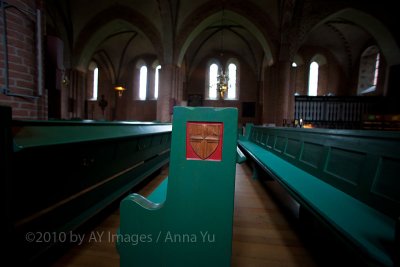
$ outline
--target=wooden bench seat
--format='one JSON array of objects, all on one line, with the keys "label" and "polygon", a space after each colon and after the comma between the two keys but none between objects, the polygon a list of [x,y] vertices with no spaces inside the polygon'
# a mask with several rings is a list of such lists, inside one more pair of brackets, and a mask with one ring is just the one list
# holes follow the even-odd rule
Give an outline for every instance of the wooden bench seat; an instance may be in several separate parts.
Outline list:
[{"label": "wooden bench seat", "polygon": [[168,177],[166,177],[154,190],[147,198],[148,198],[148,200],[154,203],[162,203],[166,200],[168,183]]},{"label": "wooden bench seat", "polygon": [[[371,265],[394,266],[395,255],[394,251],[396,220],[396,206],[392,203],[392,209],[385,207],[384,211],[379,209],[379,206],[374,206],[360,198],[345,192],[337,185],[333,185],[327,177],[322,177],[321,171],[315,171],[319,168],[316,165],[314,173],[304,170],[311,165],[303,162],[307,157],[305,155],[307,148],[304,148],[304,142],[311,142],[323,144],[321,148],[324,153],[318,156],[322,162],[317,164],[321,164],[323,171],[332,170],[329,166],[330,160],[336,155],[330,155],[334,149],[340,147],[340,142],[348,142],[344,136],[335,136],[333,141],[328,138],[324,140],[314,136],[308,140],[307,136],[310,132],[305,133],[276,128],[270,129],[258,127],[258,134],[254,135],[253,129],[249,129],[248,138],[241,138],[239,145],[248,155],[272,177],[282,185],[302,206],[309,210],[319,219],[331,227],[340,238],[350,243],[352,247],[361,253],[362,257],[366,258],[366,262]],[[293,153],[293,149],[288,142],[294,143],[298,141],[298,151]],[[347,152],[350,153],[352,147],[347,144]],[[392,182],[392,186],[397,186],[396,182]],[[268,137],[275,139],[267,141]],[[363,183],[357,180],[357,185]],[[377,179],[371,184],[378,183]],[[344,175],[344,170],[339,171]],[[335,161],[341,161],[339,157]],[[323,160],[327,156],[327,161]],[[291,158],[291,162],[286,158]],[[353,168],[357,168],[356,163]],[[334,179],[338,179],[337,174]],[[400,191],[399,188],[393,190]],[[253,134],[253,138],[249,137]]]}]

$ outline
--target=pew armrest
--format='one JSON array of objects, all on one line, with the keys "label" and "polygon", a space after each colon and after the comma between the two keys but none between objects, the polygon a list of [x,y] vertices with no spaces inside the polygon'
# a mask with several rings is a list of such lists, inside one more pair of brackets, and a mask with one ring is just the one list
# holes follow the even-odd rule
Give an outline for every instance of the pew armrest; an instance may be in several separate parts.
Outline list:
[{"label": "pew armrest", "polygon": [[247,159],[243,152],[242,152],[238,146],[237,147],[236,162],[240,164],[246,161]]},{"label": "pew armrest", "polygon": [[131,194],[124,199],[124,201],[131,201],[139,205],[139,206],[148,210],[159,210],[157,209],[163,208],[162,207],[164,203],[156,203],[151,201],[147,198],[139,194],[135,193]]},{"label": "pew armrest", "polygon": [[168,183],[168,177],[166,177],[163,182],[159,184],[156,188],[147,198],[139,194],[135,193],[128,195],[123,201],[129,202],[133,202],[139,205],[139,206],[148,210],[156,210],[161,209],[166,199]]}]

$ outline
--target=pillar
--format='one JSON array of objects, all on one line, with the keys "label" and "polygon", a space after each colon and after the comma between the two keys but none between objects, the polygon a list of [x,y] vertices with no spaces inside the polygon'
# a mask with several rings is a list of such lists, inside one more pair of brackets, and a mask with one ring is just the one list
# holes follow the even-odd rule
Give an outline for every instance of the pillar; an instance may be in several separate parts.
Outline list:
[{"label": "pillar", "polygon": [[157,103],[157,120],[161,122],[171,122],[173,106],[177,103],[178,84],[177,83],[178,79],[179,69],[176,65],[170,64],[163,64],[160,71],[159,92]]},{"label": "pillar", "polygon": [[290,86],[290,74],[291,66],[290,61],[279,61],[273,66],[269,67],[265,69],[265,74],[263,93],[262,123],[267,124],[273,123],[277,126],[282,126],[283,119],[289,120],[292,116],[289,112],[290,99],[291,95]]},{"label": "pillar", "polygon": [[277,126],[282,126],[283,121],[284,119],[288,120],[291,115],[289,117],[289,108],[290,100],[289,102],[290,97],[293,97],[293,93],[291,96],[290,85],[290,75],[291,65],[290,61],[278,61],[277,84],[277,90],[276,94],[277,94],[275,106],[276,111],[275,114],[275,122]]}]

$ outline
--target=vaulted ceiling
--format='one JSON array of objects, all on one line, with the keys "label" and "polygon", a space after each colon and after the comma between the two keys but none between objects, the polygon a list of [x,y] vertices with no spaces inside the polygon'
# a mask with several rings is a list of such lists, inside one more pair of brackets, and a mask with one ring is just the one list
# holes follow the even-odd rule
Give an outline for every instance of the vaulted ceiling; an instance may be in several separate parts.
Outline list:
[{"label": "vaulted ceiling", "polygon": [[187,63],[189,70],[211,54],[229,53],[238,57],[252,67],[256,74],[263,66],[268,65],[285,56],[292,60],[301,47],[317,47],[329,51],[346,72],[351,71],[358,59],[360,52],[374,37],[372,32],[347,17],[335,12],[359,1],[345,1],[337,2],[327,1],[269,0],[249,0],[245,1],[231,0],[194,0],[190,1],[168,0],[137,1],[125,0],[99,0],[95,1],[63,0],[47,0],[46,5],[48,12],[48,32],[61,37],[65,41],[66,64],[85,69],[92,58],[108,63],[114,76],[119,76],[122,68],[126,67],[143,55],[151,55],[160,62],[178,64]]}]

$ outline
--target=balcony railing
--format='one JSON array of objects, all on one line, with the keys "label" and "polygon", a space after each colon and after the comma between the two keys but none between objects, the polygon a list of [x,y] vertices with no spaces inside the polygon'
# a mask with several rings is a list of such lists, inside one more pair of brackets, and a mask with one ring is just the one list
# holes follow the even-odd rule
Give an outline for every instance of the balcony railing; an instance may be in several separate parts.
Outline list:
[{"label": "balcony railing", "polygon": [[[365,127],[372,118],[378,118],[387,119],[398,118],[398,116],[390,116],[394,113],[391,109],[393,101],[383,96],[295,96],[295,111],[294,118],[299,121],[301,120],[306,124],[310,124],[314,127],[323,128],[350,129],[364,129]],[[376,127],[384,128],[386,123],[382,122],[371,125],[377,125]],[[389,123],[392,129],[393,123]]]}]

